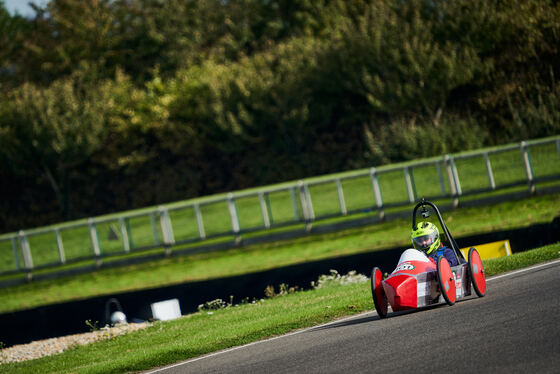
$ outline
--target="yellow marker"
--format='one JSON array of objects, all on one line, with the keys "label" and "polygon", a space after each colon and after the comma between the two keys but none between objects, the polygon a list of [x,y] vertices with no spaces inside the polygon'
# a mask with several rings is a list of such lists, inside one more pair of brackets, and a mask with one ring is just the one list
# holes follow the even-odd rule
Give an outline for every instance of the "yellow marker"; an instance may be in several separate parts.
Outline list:
[{"label": "yellow marker", "polygon": [[511,255],[511,252],[509,240],[503,240],[505,241],[500,241],[489,243],[471,246],[466,248],[462,248],[461,251],[467,261],[468,251],[471,247],[475,247],[483,260]]}]

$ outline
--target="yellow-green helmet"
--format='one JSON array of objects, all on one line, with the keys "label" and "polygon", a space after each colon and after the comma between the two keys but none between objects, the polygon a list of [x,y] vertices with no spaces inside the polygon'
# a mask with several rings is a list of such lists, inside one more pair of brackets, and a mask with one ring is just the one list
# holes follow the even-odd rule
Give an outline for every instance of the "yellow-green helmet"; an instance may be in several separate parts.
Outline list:
[{"label": "yellow-green helmet", "polygon": [[425,252],[428,256],[437,249],[440,245],[440,241],[439,234],[438,230],[436,226],[430,222],[420,222],[412,232],[412,242],[415,249]]}]

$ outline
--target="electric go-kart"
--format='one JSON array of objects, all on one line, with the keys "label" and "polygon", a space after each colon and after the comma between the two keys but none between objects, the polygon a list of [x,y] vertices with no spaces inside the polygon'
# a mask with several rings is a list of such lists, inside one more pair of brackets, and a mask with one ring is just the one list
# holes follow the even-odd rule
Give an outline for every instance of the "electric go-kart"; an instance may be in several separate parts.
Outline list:
[{"label": "electric go-kart", "polygon": [[449,305],[453,305],[457,299],[471,295],[471,282],[476,294],[480,297],[484,296],[486,289],[485,275],[480,255],[475,248],[470,248],[467,261],[464,257],[444,222],[438,208],[432,203],[423,199],[413,208],[412,226],[414,231],[417,220],[417,214],[419,210],[423,219],[427,219],[433,211],[437,217],[442,230],[439,235],[443,243],[453,250],[458,260],[458,265],[451,267],[445,256],[439,256],[436,261],[429,259],[424,252],[411,248],[403,252],[394,271],[385,280],[381,270],[377,267],[373,268],[371,276],[372,295],[375,308],[380,318],[386,318],[389,304],[394,312],[414,309],[445,301]]}]

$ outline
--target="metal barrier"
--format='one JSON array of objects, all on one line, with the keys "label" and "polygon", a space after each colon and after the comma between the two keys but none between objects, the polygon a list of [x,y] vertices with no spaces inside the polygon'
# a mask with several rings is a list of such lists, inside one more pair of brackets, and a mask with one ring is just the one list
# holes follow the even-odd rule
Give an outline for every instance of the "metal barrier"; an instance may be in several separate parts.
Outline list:
[{"label": "metal barrier", "polygon": [[535,194],[537,183],[555,182],[560,180],[560,136],[468,152],[398,165],[391,165],[310,179],[249,191],[243,191],[135,212],[124,213],[108,217],[92,218],[72,223],[2,235],[0,239],[0,274],[29,273],[33,270],[54,267],[93,258],[100,266],[104,258],[160,248],[169,254],[174,246],[207,241],[214,238],[231,237],[239,241],[244,234],[269,231],[280,227],[302,224],[309,229],[314,222],[332,218],[374,214],[383,219],[388,208],[409,206],[421,196],[431,200],[450,198],[454,206],[459,205],[459,198],[526,185],[529,193]]}]

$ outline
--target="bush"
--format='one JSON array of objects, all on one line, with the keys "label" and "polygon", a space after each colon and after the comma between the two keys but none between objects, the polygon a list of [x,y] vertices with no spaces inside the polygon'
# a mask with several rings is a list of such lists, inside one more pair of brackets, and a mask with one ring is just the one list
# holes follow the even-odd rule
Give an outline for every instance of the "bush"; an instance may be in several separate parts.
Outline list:
[{"label": "bush", "polygon": [[365,275],[356,273],[356,271],[350,271],[345,275],[341,275],[335,270],[330,270],[330,274],[324,275],[319,276],[318,280],[311,282],[311,286],[315,289],[325,288],[334,285],[347,285],[351,284],[364,283],[370,280]]}]

